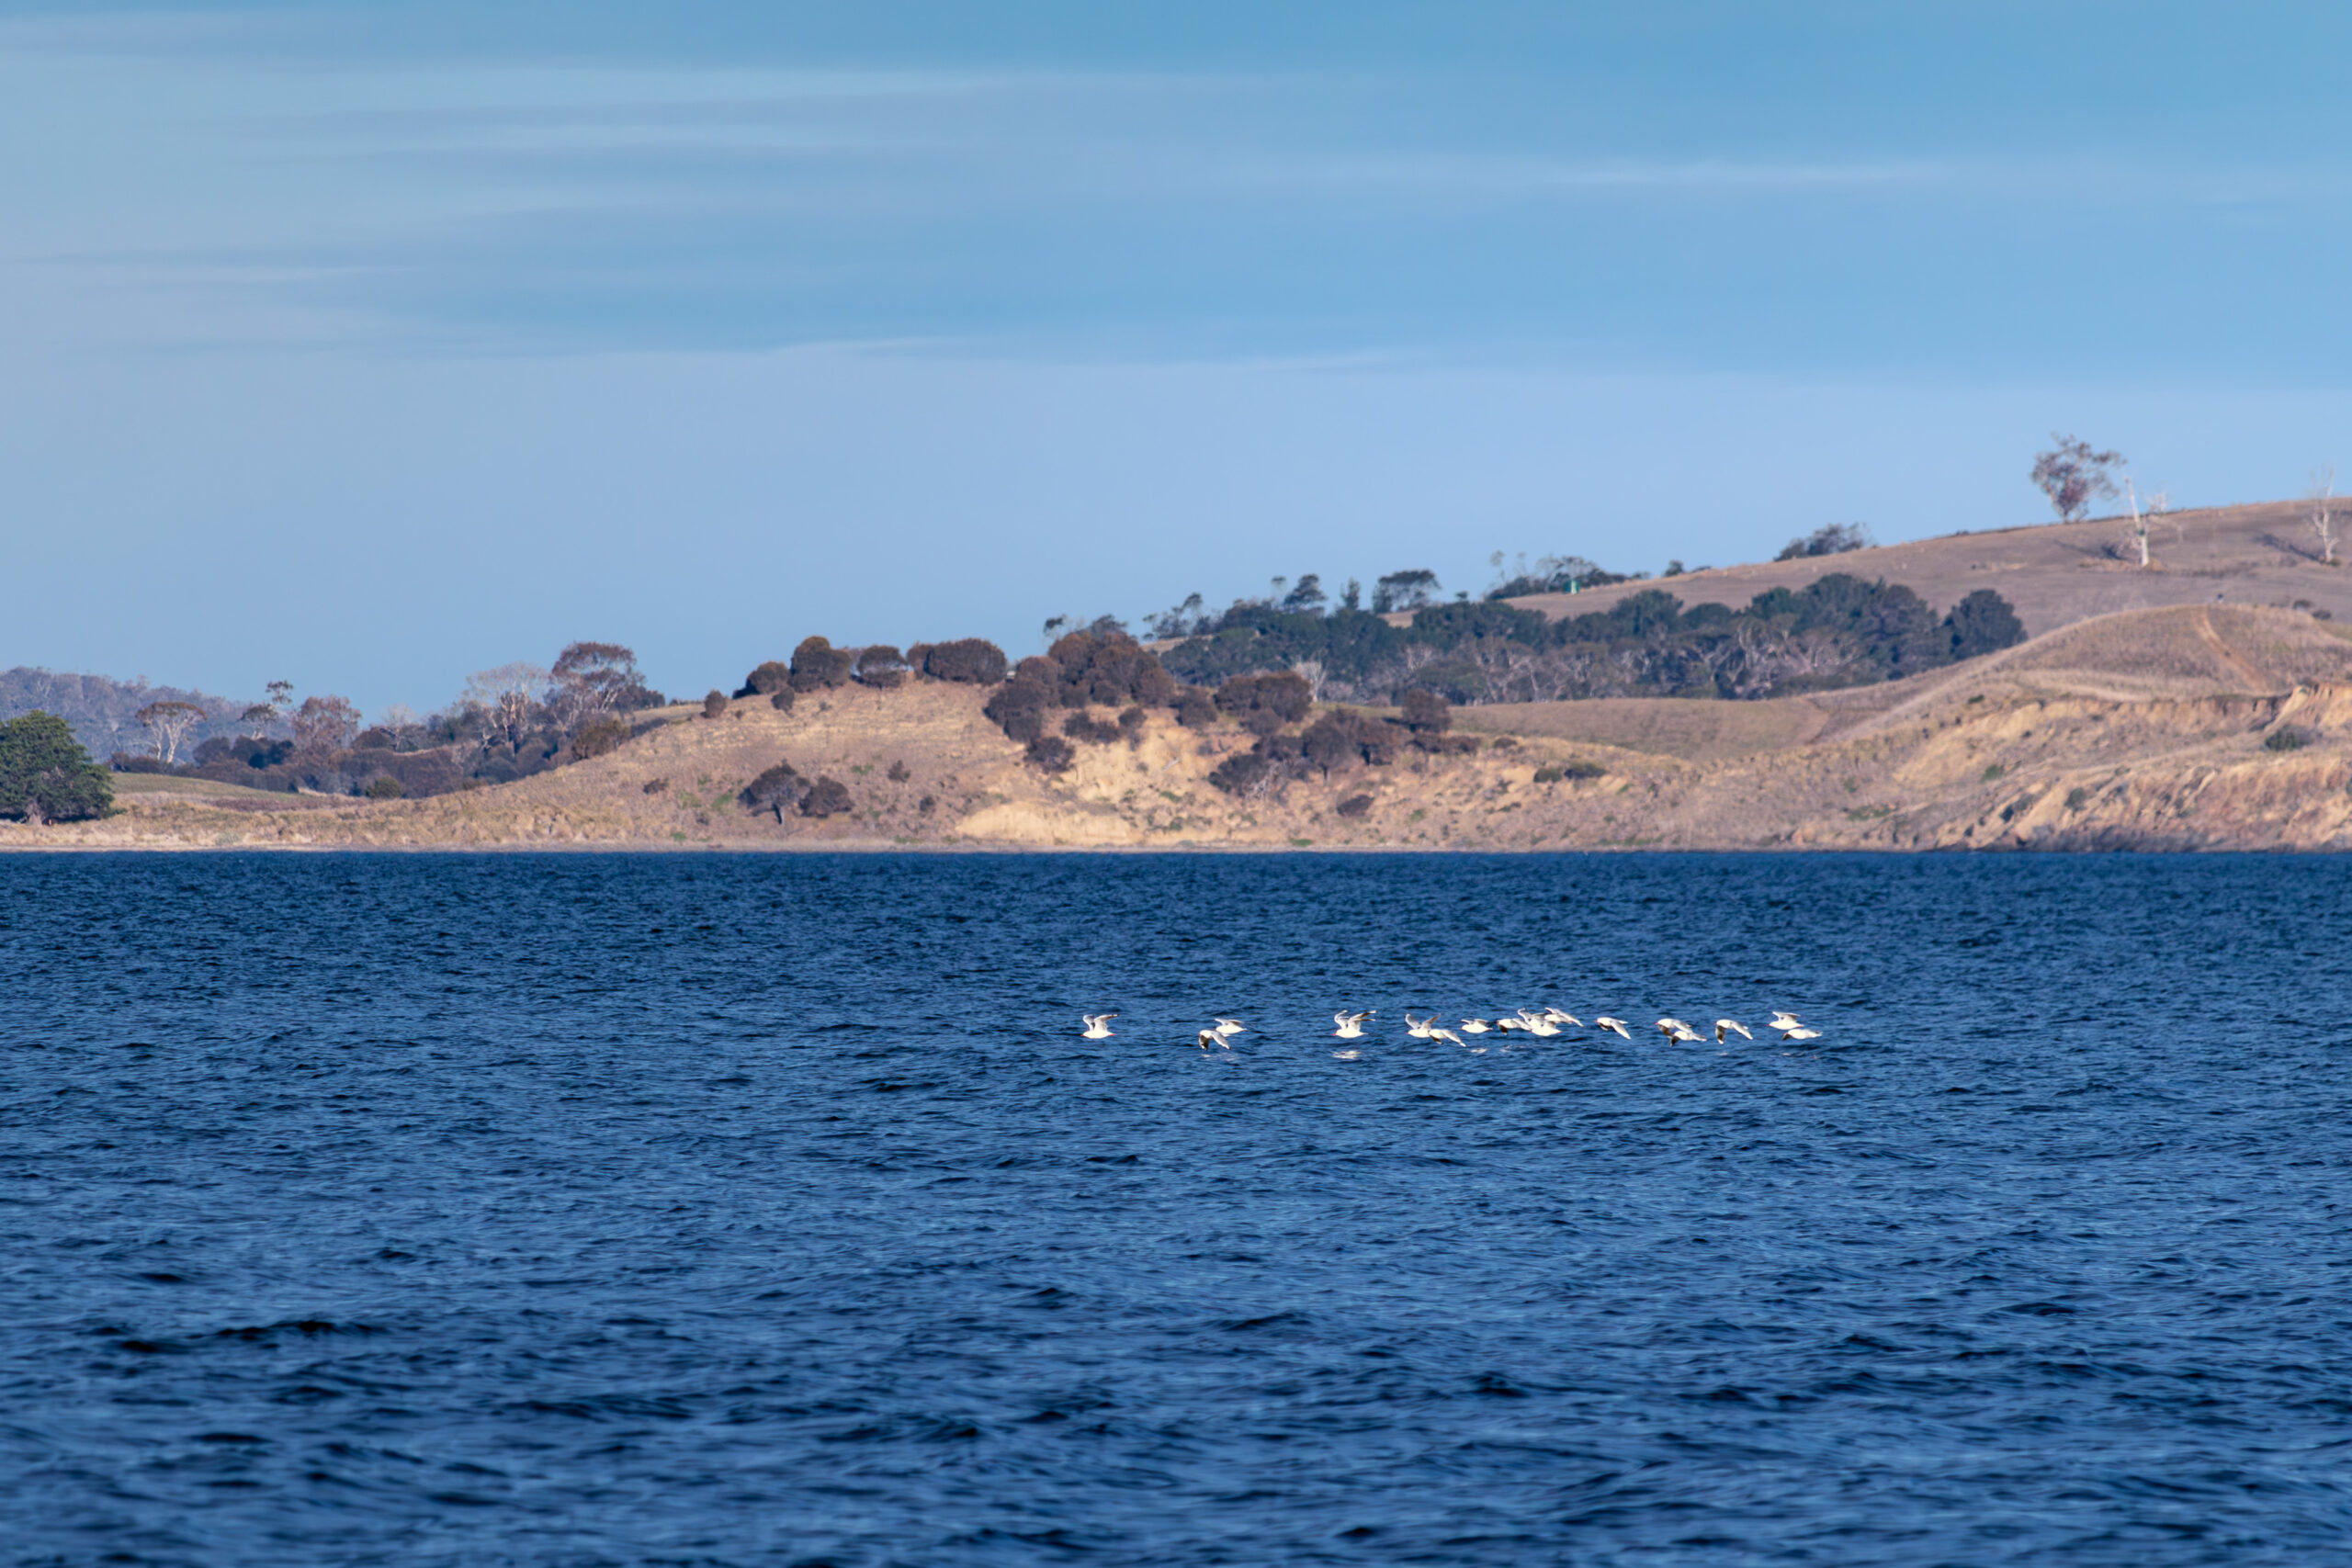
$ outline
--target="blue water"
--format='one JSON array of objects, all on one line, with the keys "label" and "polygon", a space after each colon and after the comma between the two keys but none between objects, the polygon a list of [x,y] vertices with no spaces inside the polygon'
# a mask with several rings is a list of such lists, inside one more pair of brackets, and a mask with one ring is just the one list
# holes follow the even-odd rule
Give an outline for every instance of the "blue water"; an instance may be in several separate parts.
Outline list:
[{"label": "blue water", "polygon": [[[2352,1559],[2351,861],[2302,858],[325,856],[0,858],[0,1525],[9,1563],[2299,1563]],[[1546,1002],[1633,1020],[1634,1043],[1580,1032],[1481,1055],[1401,1038],[1406,1006],[1478,1011]],[[1804,1012],[1821,1041],[1662,1046],[1650,1019],[1762,1018],[1775,1005]],[[1383,1010],[1359,1060],[1335,1060],[1328,1014],[1342,1003]],[[1250,1023],[1229,1054],[1204,1055],[1193,1032],[1221,1011]],[[1114,1041],[1077,1040],[1077,1012],[1119,1009]]]}]

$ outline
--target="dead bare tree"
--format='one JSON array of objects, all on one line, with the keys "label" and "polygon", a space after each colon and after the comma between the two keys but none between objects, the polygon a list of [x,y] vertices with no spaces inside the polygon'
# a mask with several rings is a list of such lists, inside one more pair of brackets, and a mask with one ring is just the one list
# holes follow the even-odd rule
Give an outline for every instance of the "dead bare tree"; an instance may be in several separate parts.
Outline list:
[{"label": "dead bare tree", "polygon": [[2143,513],[2133,481],[2126,475],[2124,485],[2131,510],[2132,522],[2125,537],[2126,545],[2136,546],[2139,565],[2143,569],[2151,567],[2150,526],[2153,515]]},{"label": "dead bare tree", "polygon": [[2336,565],[2336,528],[2333,492],[2335,475],[2335,466],[2331,464],[2313,473],[2312,485],[2306,493],[2311,504],[2308,519],[2321,553],[2320,558],[2323,564]]},{"label": "dead bare tree", "polygon": [[153,737],[156,756],[167,764],[175,763],[177,748],[191,728],[210,716],[205,709],[196,705],[179,701],[162,701],[147,705],[135,715],[137,721],[148,728]]}]

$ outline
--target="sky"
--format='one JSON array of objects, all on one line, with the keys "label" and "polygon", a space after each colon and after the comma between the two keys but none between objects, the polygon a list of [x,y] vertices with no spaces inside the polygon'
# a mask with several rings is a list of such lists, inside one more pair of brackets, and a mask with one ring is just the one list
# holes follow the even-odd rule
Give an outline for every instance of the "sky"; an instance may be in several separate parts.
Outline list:
[{"label": "sky", "polygon": [[2135,484],[2189,506],[2295,495],[2352,449],[2343,255],[2352,233],[2352,101],[2339,91],[2352,11],[2323,5],[1515,3],[1115,4],[866,0],[858,5],[322,0],[242,5],[0,2],[0,668],[23,663],[256,695],[266,681],[429,711],[476,671],[591,638],[633,645],[655,685],[692,696],[820,632],[842,644],[989,636],[1023,655],[1054,615],[1140,616],[1199,592],[1214,605],[1313,570],[1328,583],[1427,567],[1453,592],[1488,587],[1493,552],[1581,554],[1621,570],[1758,558],[1826,522],[1864,523],[1884,542],[2046,517],[2026,470],[2055,430],[2125,452]]}]

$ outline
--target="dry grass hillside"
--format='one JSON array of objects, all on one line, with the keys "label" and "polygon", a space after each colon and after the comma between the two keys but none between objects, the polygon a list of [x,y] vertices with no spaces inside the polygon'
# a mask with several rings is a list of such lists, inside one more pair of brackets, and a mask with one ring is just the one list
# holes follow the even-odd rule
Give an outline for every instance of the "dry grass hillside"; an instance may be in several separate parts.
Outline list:
[{"label": "dry grass hillside", "polygon": [[[1940,613],[1977,588],[1992,588],[2011,603],[2030,635],[2123,610],[2194,605],[2316,608],[2352,621],[2352,568],[2323,564],[2305,503],[2297,501],[2167,513],[2151,527],[2152,567],[2140,568],[2136,545],[2127,544],[2129,519],[2109,518],[1951,536],[1833,556],[1714,569],[1579,593],[1533,595],[1510,602],[1557,617],[1605,609],[1629,593],[1661,586],[1689,604],[1718,602],[1736,608],[1776,585],[1800,588],[1831,570],[1904,583]],[[2352,516],[2338,530],[2352,536]]]},{"label": "dry grass hillside", "polygon": [[[2194,607],[2110,614],[1919,680],[1767,703],[1609,701],[1464,710],[1481,742],[1475,751],[1355,768],[1240,800],[1208,785],[1209,770],[1250,739],[1238,730],[1189,731],[1157,713],[1135,742],[1083,746],[1069,773],[1043,775],[982,716],[980,689],[922,682],[892,693],[852,688],[783,714],[748,698],[714,721],[684,710],[607,756],[507,785],[413,802],[265,796],[178,787],[129,792],[107,821],[38,829],[0,824],[0,847],[760,848],[1393,848],[1527,851],[1579,848],[2352,848],[2352,642],[2332,624],[2285,610]],[[854,809],[822,820],[746,811],[736,792],[779,759],[847,785]]]}]

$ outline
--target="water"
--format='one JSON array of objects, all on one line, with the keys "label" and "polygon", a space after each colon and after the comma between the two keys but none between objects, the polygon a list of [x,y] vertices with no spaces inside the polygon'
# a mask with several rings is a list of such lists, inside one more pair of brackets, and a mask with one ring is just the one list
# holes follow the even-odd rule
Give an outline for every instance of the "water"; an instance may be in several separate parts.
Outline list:
[{"label": "water", "polygon": [[[16,1563],[2157,1563],[2345,1561],[2352,1512],[2352,1242],[2346,1237],[2352,862],[2283,858],[0,856],[0,1531]],[[1474,1054],[1399,1039],[1406,1005],[1478,1010],[1545,1001],[1634,1020],[1636,1043],[1572,1037]],[[1823,1028],[1818,1045],[1660,1046],[1649,1019],[1760,1018],[1779,1004]],[[1384,1010],[1360,1061],[1335,1060],[1328,1014],[1342,1003]],[[1190,1043],[1212,1013],[1251,1023],[1225,1058]],[[1077,1012],[1118,1008],[1114,1041],[1076,1040]]]}]

